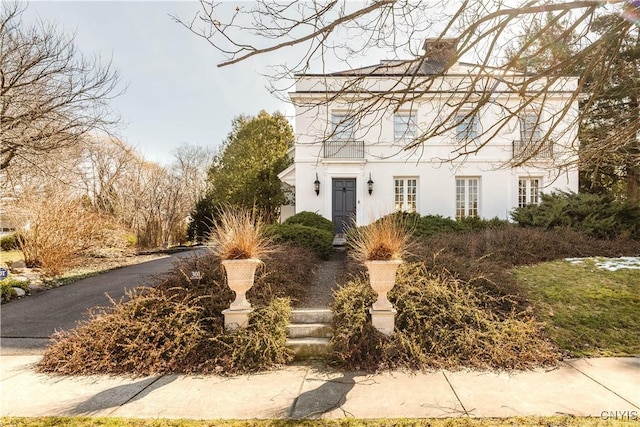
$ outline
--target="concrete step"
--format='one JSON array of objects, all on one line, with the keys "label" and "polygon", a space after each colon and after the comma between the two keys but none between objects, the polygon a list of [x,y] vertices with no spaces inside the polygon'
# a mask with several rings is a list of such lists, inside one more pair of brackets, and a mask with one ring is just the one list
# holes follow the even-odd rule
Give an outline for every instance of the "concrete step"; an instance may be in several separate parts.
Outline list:
[{"label": "concrete step", "polygon": [[286,346],[294,351],[296,359],[305,359],[326,357],[330,351],[329,341],[330,342],[329,338],[309,338],[291,338],[287,340]]},{"label": "concrete step", "polygon": [[325,323],[330,324],[333,318],[333,312],[329,309],[296,309],[292,310],[291,317],[291,324],[304,324]]},{"label": "concrete step", "polygon": [[302,338],[306,337],[313,338],[332,338],[332,329],[330,324],[324,323],[309,323],[301,324],[297,324],[292,324],[288,325],[288,336],[291,338]]}]

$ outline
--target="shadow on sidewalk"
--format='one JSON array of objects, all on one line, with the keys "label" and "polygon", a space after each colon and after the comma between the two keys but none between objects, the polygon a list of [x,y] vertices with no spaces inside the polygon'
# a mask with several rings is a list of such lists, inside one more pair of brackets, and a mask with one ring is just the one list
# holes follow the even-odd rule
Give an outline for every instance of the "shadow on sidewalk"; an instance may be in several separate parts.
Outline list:
[{"label": "shadow on sidewalk", "polygon": [[318,419],[324,414],[336,409],[342,408],[347,399],[347,395],[354,387],[356,383],[355,378],[359,376],[365,376],[363,373],[348,372],[342,374],[342,377],[329,380],[317,388],[303,393],[296,398],[289,412],[289,418],[296,419]]},{"label": "shadow on sidewalk", "polygon": [[112,408],[115,410],[119,407],[142,398],[146,396],[155,390],[167,385],[175,380],[178,377],[174,375],[169,375],[152,378],[148,378],[134,383],[117,386],[103,391],[96,394],[87,400],[79,404],[70,411],[74,415],[93,415],[101,411]]}]

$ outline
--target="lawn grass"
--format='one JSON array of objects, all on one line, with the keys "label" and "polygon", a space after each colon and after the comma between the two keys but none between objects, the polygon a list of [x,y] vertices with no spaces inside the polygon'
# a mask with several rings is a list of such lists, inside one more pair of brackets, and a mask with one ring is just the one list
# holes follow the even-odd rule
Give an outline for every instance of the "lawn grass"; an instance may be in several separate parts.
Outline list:
[{"label": "lawn grass", "polygon": [[638,313],[640,306],[640,270],[622,269],[614,272],[596,268],[594,259],[588,259],[583,263],[575,265],[565,261],[550,262],[516,269],[514,273],[519,283],[528,291],[529,297],[533,301],[537,317],[545,323],[545,331],[561,348],[571,353],[572,357],[636,356],[640,354],[640,317]]},{"label": "lawn grass", "polygon": [[6,263],[11,262],[15,262],[20,260],[24,260],[24,256],[21,250],[13,250],[7,251],[3,250],[1,251],[0,252],[0,261]]},{"label": "lawn grass", "polygon": [[606,420],[598,418],[576,417],[558,417],[518,417],[502,419],[496,418],[459,418],[437,419],[387,419],[365,420],[360,419],[326,420],[210,420],[206,421],[186,420],[170,420],[156,419],[152,420],[113,418],[58,417],[22,418],[12,417],[0,418],[0,425],[7,427],[51,427],[55,426],[76,427],[203,427],[285,427],[299,426],[354,427],[364,426],[369,427],[393,426],[398,427],[418,426],[441,427],[476,427],[515,426],[521,427],[544,426],[565,427],[628,426],[637,425],[637,419],[625,420]]}]

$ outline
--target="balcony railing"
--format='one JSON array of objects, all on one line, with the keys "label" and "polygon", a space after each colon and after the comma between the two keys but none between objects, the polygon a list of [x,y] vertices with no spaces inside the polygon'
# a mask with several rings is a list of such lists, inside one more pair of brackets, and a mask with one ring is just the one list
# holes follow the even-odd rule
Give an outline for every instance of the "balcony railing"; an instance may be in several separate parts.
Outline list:
[{"label": "balcony railing", "polygon": [[513,158],[525,160],[532,159],[551,159],[553,156],[553,141],[527,140],[514,140],[512,145],[513,151]]},{"label": "balcony railing", "polygon": [[338,159],[364,159],[364,141],[342,140],[323,141],[323,158]]}]

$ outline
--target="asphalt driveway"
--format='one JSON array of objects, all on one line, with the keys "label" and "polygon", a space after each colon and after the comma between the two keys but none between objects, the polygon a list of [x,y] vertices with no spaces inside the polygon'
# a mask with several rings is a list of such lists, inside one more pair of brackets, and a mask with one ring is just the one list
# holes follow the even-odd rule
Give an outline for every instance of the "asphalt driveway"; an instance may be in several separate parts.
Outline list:
[{"label": "asphalt driveway", "polygon": [[195,256],[201,249],[168,255],[158,259],[117,269],[95,276],[83,279],[68,285],[46,291],[36,293],[31,296],[0,306],[0,353],[5,354],[23,354],[40,353],[48,345],[50,336],[57,330],[67,330],[76,326],[77,322],[86,318],[88,309],[93,307],[110,305],[109,298],[117,300],[124,296],[126,290],[150,283],[154,276],[164,274],[171,270],[177,259]]}]

